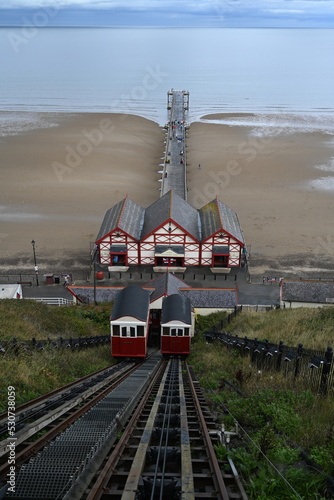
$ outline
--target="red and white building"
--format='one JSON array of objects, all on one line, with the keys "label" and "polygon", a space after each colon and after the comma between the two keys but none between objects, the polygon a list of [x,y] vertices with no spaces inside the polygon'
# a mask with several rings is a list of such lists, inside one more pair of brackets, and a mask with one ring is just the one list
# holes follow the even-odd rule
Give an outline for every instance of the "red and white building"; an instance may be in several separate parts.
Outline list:
[{"label": "red and white building", "polygon": [[241,266],[242,253],[245,245],[243,236],[236,213],[217,199],[197,210],[171,190],[146,209],[142,208],[126,198],[107,211],[96,240],[99,253],[99,264],[107,265],[109,270],[126,271],[130,265],[152,265],[154,271],[159,272],[169,270],[176,272],[182,272],[189,266],[209,266],[213,272],[228,272],[233,267]]}]

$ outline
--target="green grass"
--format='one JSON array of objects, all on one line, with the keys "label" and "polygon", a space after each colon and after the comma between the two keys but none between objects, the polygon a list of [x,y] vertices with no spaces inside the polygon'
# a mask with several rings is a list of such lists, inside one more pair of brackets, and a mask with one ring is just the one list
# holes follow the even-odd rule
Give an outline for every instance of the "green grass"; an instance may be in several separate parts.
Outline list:
[{"label": "green grass", "polygon": [[256,337],[260,340],[268,339],[270,342],[277,343],[281,340],[287,345],[292,346],[297,346],[300,342],[306,348],[325,351],[328,345],[334,346],[334,307],[326,308],[312,308],[282,309],[275,310],[265,313],[247,312],[243,312],[233,319],[226,330],[234,335],[238,335],[242,337],[246,335],[250,338]]},{"label": "green grass", "polygon": [[56,307],[29,300],[2,300],[0,303],[0,341],[16,338],[22,340],[29,340],[34,337],[37,340],[50,338],[55,339],[61,337],[65,338],[104,335],[109,332],[109,320],[111,309],[111,305],[87,306],[70,306]]},{"label": "green grass", "polygon": [[[82,350],[61,349],[57,350],[52,348],[36,352],[30,351],[14,356],[11,352],[0,357],[0,412],[6,408],[7,390],[8,385],[14,386],[16,391],[16,401],[18,405],[113,363],[110,353],[110,346],[106,345]],[[0,341],[16,338],[23,341],[29,340],[33,337],[37,340],[51,338],[49,339],[84,337],[110,334],[109,318],[112,304],[100,305],[55,307],[28,300],[1,300],[0,305]]]},{"label": "green grass", "polygon": [[0,392],[0,412],[5,411],[7,398],[7,386],[14,386],[16,394],[16,404],[19,405],[23,403],[64,385],[77,379],[114,363],[110,355],[110,346],[106,345],[82,350],[61,349],[61,350],[50,349],[40,352],[31,352],[25,353],[17,357],[5,356],[1,359]]},{"label": "green grass", "polygon": [[[189,360],[205,391],[209,405],[228,430],[232,429],[236,419],[246,434],[245,445],[233,444],[229,449],[217,450],[222,456],[228,453],[234,461],[245,482],[250,500],[276,500],[297,499],[312,500],[329,498],[326,492],[325,475],[306,465],[296,445],[306,450],[314,461],[322,467],[326,474],[334,476],[334,402],[332,397],[324,397],[313,393],[300,382],[296,383],[277,372],[258,371],[250,362],[249,357],[241,357],[239,351],[229,350],[218,342],[207,345],[202,333],[210,327],[210,316],[199,320]],[[274,342],[281,340],[292,346],[303,343],[306,348],[325,350],[327,346],[333,344],[333,309],[312,310],[300,309],[296,310],[278,310],[265,313],[241,313],[228,326],[231,333]],[[234,383],[247,397],[240,396],[224,384],[224,379]],[[212,326],[217,322],[217,317],[212,317]],[[285,482],[290,482],[297,494]]]}]

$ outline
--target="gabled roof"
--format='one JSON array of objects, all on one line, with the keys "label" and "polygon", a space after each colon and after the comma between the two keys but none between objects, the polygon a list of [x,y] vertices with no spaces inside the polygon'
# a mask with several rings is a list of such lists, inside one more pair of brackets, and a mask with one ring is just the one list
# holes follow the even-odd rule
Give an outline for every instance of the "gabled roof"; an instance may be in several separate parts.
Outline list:
[{"label": "gabled roof", "polygon": [[127,197],[126,197],[107,211],[96,239],[96,243],[105,236],[115,229],[118,228],[134,238],[134,239],[139,240],[144,220],[145,210]]},{"label": "gabled roof", "polygon": [[186,324],[191,325],[191,304],[189,298],[183,295],[176,294],[172,294],[164,298],[162,306],[161,324],[164,324],[174,320],[181,321]]},{"label": "gabled roof", "polygon": [[199,241],[201,239],[200,230],[200,224],[198,211],[177,194],[171,190],[160,198],[146,209],[145,214],[145,220],[141,237],[142,239],[159,227],[165,222],[171,219],[188,233]]},{"label": "gabled roof", "polygon": [[236,212],[235,212],[216,198],[216,199],[203,206],[199,211],[202,229],[202,240],[206,239],[212,235],[222,230],[228,233],[242,244],[244,244],[244,240],[242,232]]},{"label": "gabled roof", "polygon": [[237,289],[219,289],[191,288],[188,289],[180,289],[180,293],[185,296],[189,298],[193,307],[202,308],[234,308],[237,304]]},{"label": "gabled roof", "polygon": [[[81,302],[86,304],[90,303],[94,303],[94,287],[90,286],[84,286],[72,285],[67,287],[68,291]],[[96,302],[112,302],[115,298],[117,294],[123,287],[100,287],[96,286],[95,289],[95,298]]]},{"label": "gabled roof", "polygon": [[289,301],[329,304],[334,302],[334,282],[329,282],[305,280],[281,280],[282,300]]},{"label": "gabled roof", "polygon": [[170,295],[179,293],[179,288],[185,288],[190,287],[186,283],[178,278],[172,273],[167,272],[160,275],[144,285],[146,287],[154,288],[154,290],[150,297],[150,302],[152,302],[158,298],[164,295]]},{"label": "gabled roof", "polygon": [[116,296],[113,309],[111,315],[111,320],[115,320],[125,316],[130,316],[136,318],[141,321],[146,321],[148,315],[150,295],[150,291],[144,289],[137,286],[129,286],[118,292]]}]

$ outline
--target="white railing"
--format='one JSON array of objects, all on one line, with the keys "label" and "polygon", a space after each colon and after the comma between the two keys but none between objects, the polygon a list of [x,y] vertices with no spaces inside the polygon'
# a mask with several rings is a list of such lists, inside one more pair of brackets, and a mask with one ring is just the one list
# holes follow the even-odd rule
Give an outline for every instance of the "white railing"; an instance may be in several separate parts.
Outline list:
[{"label": "white railing", "polygon": [[62,305],[73,305],[73,301],[65,298],[59,297],[46,297],[42,298],[38,297],[26,297],[30,300],[32,300],[44,303],[51,305],[61,306]]}]

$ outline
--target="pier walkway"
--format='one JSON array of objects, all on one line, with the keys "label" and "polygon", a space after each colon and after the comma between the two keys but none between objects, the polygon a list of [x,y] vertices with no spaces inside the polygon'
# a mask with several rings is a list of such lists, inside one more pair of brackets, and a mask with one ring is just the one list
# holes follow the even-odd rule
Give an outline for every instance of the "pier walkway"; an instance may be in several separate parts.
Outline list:
[{"label": "pier walkway", "polygon": [[171,190],[187,201],[186,172],[186,130],[187,126],[186,119],[186,113],[189,108],[189,92],[181,90],[172,90],[167,93],[168,100],[167,107],[169,111],[169,120],[166,126],[167,131],[165,156],[163,166],[161,188],[161,197]]}]

